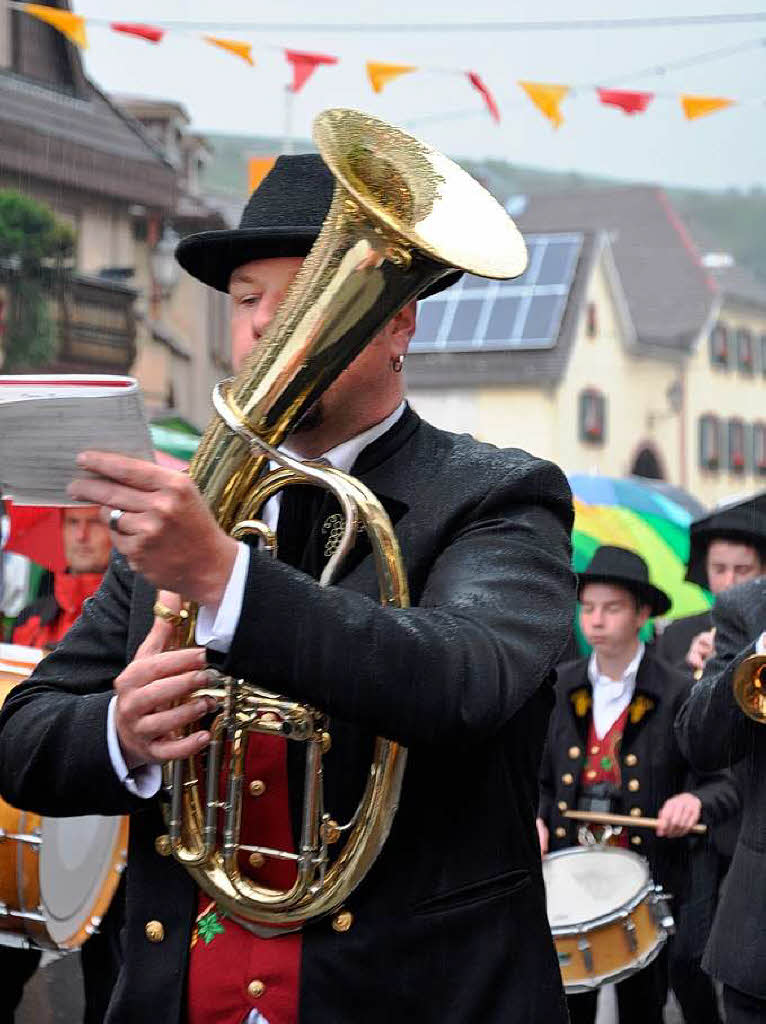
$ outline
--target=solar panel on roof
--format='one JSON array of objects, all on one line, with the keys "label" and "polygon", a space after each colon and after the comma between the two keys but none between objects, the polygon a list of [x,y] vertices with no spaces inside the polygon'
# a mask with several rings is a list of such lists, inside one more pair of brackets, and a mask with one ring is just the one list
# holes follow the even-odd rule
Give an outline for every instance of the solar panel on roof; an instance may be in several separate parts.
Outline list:
[{"label": "solar panel on roof", "polygon": [[417,329],[410,348],[412,352],[461,351],[550,348],[555,346],[584,237],[577,233],[525,235],[529,258],[527,269],[523,275],[511,281],[492,281],[467,274],[448,290],[426,299],[419,304]]}]

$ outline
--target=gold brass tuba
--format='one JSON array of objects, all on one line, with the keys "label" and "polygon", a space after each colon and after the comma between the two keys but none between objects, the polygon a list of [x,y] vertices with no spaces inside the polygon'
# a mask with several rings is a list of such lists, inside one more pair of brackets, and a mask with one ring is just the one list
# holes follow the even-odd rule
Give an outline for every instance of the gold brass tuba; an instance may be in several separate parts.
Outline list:
[{"label": "gold brass tuba", "polygon": [[766,655],[754,654],[743,660],[735,671],[732,685],[735,698],[740,707],[747,716],[760,724],[766,724]]},{"label": "gold brass tuba", "polygon": [[[523,273],[527,259],[523,239],[505,212],[481,186],[447,158],[394,127],[357,111],[335,109],[322,112],[314,123],[314,140],[336,180],[335,194],[320,234],[268,329],[237,378],[218,386],[214,394],[215,415],[202,440],[190,471],[221,527],[238,538],[256,534],[274,554],[275,534],[255,518],[266,501],[284,486],[310,483],[335,493],[345,517],[344,537],[321,577],[321,585],[331,584],[361,525],[371,541],[383,605],[407,607],[407,578],[390,520],[373,494],[350,475],[287,457],[275,449],[309,408],[399,309],[455,267],[488,278],[507,279]],[[162,771],[170,799],[165,813],[168,831],[157,847],[173,854],[223,910],[259,929],[292,930],[318,915],[333,914],[364,877],[386,840],[398,802],[406,753],[399,744],[378,737],[364,793],[350,822],[336,824],[323,802],[322,759],[331,742],[323,712],[263,690],[251,682],[222,677],[204,691],[217,699],[210,746],[203,757],[167,763]],[[274,735],[305,744],[304,810],[297,853],[240,844],[244,755],[251,732]],[[238,865],[239,852],[293,860],[297,879],[289,890],[269,889],[243,876]],[[176,634],[178,644],[193,644],[196,610],[187,605],[188,618]],[[224,756],[228,765],[225,799],[219,799],[219,773]],[[328,855],[330,845],[345,840],[333,859]],[[218,843],[219,812],[223,814],[222,843]],[[267,473],[269,460],[279,467]]]}]

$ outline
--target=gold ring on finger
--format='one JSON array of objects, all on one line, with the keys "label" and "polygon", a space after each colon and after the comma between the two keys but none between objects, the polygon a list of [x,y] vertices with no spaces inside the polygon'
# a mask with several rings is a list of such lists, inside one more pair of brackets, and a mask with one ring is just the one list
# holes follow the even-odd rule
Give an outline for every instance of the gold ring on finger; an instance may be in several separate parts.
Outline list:
[{"label": "gold ring on finger", "polygon": [[176,627],[183,625],[189,617],[188,609],[183,608],[176,612],[159,600],[154,603],[153,610],[154,615]]}]

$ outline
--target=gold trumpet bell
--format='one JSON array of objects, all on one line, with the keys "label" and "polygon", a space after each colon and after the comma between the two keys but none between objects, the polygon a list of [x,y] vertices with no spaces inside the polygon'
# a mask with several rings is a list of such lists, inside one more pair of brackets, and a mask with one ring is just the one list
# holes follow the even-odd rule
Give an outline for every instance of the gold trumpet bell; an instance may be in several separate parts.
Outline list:
[{"label": "gold trumpet bell", "polygon": [[766,654],[754,654],[744,660],[736,670],[732,684],[734,696],[739,706],[748,717],[760,724],[766,724]]}]

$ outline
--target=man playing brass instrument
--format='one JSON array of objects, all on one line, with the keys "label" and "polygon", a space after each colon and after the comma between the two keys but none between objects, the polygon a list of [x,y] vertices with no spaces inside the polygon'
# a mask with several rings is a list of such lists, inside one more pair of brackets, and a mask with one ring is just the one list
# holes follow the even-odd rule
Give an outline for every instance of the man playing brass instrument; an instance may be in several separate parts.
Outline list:
[{"label": "man playing brass instrument", "polygon": [[[97,452],[82,456],[82,465],[98,475],[71,485],[73,497],[102,505],[118,549],[102,589],[62,645],[7,702],[0,717],[0,787],[11,802],[50,814],[131,813],[123,967],[106,1020],[112,1024],[157,1019],[194,1024],[389,1024],[394,1021],[442,1024],[565,1024],[566,1009],[547,919],[534,820],[539,762],[552,700],[552,670],[566,642],[574,607],[574,579],[569,569],[570,493],[562,473],[550,463],[437,430],[421,420],[404,401],[404,360],[415,326],[415,302],[401,309],[330,388],[285,445],[301,459],[320,457],[361,479],[377,495],[394,523],[405,562],[412,608],[381,607],[369,547],[361,537],[334,587],[323,589],[315,582],[331,550],[335,507],[311,488],[292,487],[266,505],[261,516],[278,530],[279,562],[221,532],[189,477],[152,465]],[[168,852],[161,813],[160,762],[202,752],[210,740],[208,697],[177,704],[205,684],[208,658],[216,658],[225,673],[303,701],[331,715],[332,747],[324,761],[326,803],[342,821],[364,785],[375,735],[400,741],[410,750],[400,802],[389,838],[369,873],[336,914],[274,938],[245,927],[207,897]],[[239,230],[198,235],[180,243],[178,261],[198,279],[231,295],[234,364],[258,344],[328,212],[333,179],[318,156],[281,157],[247,205]],[[295,745],[259,733],[251,737],[247,752],[243,838],[254,827],[263,846],[289,849],[297,830]],[[196,649],[163,651],[169,623],[151,617],[157,589],[200,603]],[[241,857],[242,870],[267,885],[289,887],[291,862],[258,854]],[[161,592],[160,615],[174,599]]]},{"label": "man playing brass instrument", "polygon": [[766,653],[766,577],[761,576],[729,589],[718,596],[713,611],[715,653],[705,666],[703,678],[695,684],[676,720],[676,732],[681,748],[693,766],[701,772],[733,767],[741,787],[742,823],[704,957],[703,968],[723,984],[723,998],[727,1024],[755,1024],[766,1019],[766,952],[763,941],[766,900],[763,866],[763,839],[766,822],[763,782],[766,772],[766,731],[763,724],[764,706],[750,708],[761,716],[758,722],[747,716],[734,698],[733,683],[736,671],[750,655]]}]

